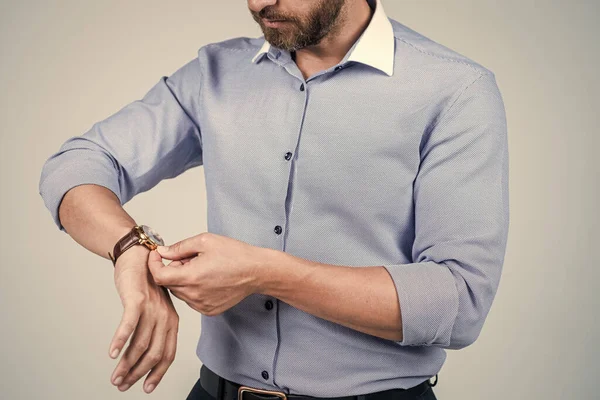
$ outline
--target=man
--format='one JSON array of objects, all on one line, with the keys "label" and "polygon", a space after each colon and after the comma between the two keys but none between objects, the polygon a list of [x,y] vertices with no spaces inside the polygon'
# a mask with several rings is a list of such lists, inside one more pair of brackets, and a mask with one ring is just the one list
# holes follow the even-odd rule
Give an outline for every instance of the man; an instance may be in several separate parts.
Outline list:
[{"label": "man", "polygon": [[[114,262],[115,280],[125,311],[108,351],[114,359],[133,335],[110,380],[124,391],[145,375],[144,390],[150,393],[163,377],[175,355],[178,321],[169,292],[202,314],[202,331],[196,352],[203,365],[188,399],[246,400],[251,399],[355,396],[364,399],[435,399],[431,386],[446,358],[445,349],[462,349],[477,340],[495,295],[502,270],[509,223],[507,129],[502,99],[492,71],[387,17],[380,0],[248,0],[248,8],[265,35],[258,38],[241,37],[201,46],[197,57],[168,77],[164,77],[142,98],[95,125],[82,136],[69,139],[44,165],[39,190],[58,227],[87,249]],[[166,247],[148,227],[139,227],[121,206],[133,197],[199,164],[204,166],[208,206],[208,231]]]}]

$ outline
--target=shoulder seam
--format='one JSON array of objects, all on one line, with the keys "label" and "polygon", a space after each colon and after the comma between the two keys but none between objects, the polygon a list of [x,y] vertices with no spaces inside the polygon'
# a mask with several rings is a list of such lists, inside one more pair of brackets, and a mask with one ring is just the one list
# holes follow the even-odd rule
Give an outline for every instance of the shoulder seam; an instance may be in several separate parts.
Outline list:
[{"label": "shoulder seam", "polygon": [[433,53],[428,52],[421,48],[400,37],[399,37],[394,34],[394,38],[402,42],[416,50],[424,54],[443,60],[465,65],[474,71],[480,73],[480,74],[484,73],[481,68],[478,68],[470,64],[463,61],[446,57],[441,56]]},{"label": "shoulder seam", "polygon": [[454,99],[450,105],[442,112],[428,131],[428,132],[432,132],[439,124],[441,120],[443,120],[446,115],[448,115],[454,106],[462,96],[469,88],[483,77],[491,74],[479,71],[478,71],[479,75],[471,82],[464,86],[456,95]]}]

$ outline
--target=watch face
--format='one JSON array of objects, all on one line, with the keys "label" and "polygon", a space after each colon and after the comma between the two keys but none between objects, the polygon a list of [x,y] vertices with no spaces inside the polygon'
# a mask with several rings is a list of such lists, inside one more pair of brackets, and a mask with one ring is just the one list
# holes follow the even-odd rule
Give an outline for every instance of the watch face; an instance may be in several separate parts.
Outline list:
[{"label": "watch face", "polygon": [[145,235],[151,240],[155,243],[163,247],[164,243],[164,242],[160,235],[150,227],[145,225],[141,225],[141,227]]}]

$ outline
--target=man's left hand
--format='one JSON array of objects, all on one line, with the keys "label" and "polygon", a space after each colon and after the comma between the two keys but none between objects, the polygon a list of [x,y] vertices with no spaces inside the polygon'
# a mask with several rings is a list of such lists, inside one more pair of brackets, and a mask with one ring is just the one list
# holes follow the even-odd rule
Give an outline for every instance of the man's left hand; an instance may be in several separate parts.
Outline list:
[{"label": "man's left hand", "polygon": [[[157,285],[166,287],[178,298],[197,311],[208,316],[218,315],[237,304],[250,294],[257,293],[259,289],[267,248],[257,247],[229,237],[208,232],[197,235],[168,246],[159,246],[156,251],[151,251],[148,262],[149,269]],[[163,265],[162,258],[173,260],[167,265]]]}]

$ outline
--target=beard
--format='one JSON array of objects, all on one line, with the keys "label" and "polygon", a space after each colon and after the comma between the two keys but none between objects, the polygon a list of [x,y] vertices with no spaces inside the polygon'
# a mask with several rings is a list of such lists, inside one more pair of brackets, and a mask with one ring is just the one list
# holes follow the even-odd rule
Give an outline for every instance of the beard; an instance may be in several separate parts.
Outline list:
[{"label": "beard", "polygon": [[[335,34],[336,29],[341,25],[338,20],[341,14],[345,0],[320,0],[318,4],[304,17],[289,16],[276,13],[270,6],[265,7],[258,12],[250,11],[254,20],[259,24],[262,30],[266,41],[278,48],[292,52],[305,47],[316,45],[328,34]],[[274,20],[286,20],[278,27],[269,27],[264,25],[262,18]]]}]

